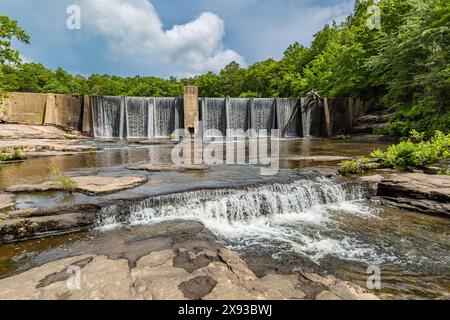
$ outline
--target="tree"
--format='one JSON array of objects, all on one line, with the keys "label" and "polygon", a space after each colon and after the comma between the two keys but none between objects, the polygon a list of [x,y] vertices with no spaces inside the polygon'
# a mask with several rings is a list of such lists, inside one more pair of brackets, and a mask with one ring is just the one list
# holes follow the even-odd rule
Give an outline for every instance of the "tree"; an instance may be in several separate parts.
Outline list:
[{"label": "tree", "polygon": [[5,76],[2,71],[4,65],[15,65],[20,64],[21,60],[19,52],[11,47],[11,41],[15,38],[19,41],[29,44],[29,37],[22,28],[19,27],[17,21],[12,20],[5,16],[0,16],[0,98],[4,95],[4,91],[5,87],[3,83],[5,80]]}]

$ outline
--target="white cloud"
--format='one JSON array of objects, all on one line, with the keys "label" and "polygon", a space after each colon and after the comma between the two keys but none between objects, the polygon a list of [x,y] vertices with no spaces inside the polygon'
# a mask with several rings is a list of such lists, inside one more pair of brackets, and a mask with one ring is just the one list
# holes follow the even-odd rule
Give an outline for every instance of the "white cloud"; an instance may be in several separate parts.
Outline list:
[{"label": "white cloud", "polygon": [[202,73],[208,71],[217,71],[234,60],[245,66],[244,58],[234,51],[224,48],[222,41],[224,34],[224,21],[214,14],[209,12],[204,12],[194,20],[182,25],[176,25],[168,30],[164,30],[163,25],[153,5],[146,0],[83,0],[81,8],[83,28],[86,26],[97,34],[106,37],[116,58],[136,59],[141,63],[146,63],[150,66],[170,65],[177,64],[177,69],[181,71],[179,75],[189,75]]}]

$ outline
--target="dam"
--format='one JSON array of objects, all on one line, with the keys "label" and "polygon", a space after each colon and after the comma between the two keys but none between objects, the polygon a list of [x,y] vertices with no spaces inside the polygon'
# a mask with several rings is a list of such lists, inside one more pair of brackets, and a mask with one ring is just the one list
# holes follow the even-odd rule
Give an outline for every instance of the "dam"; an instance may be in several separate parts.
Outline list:
[{"label": "dam", "polygon": [[[320,125],[321,120],[321,111],[313,113],[311,109],[303,111],[303,99],[283,98],[198,98],[198,112],[201,125],[200,129],[204,137],[209,137],[235,135],[243,135],[250,129],[259,136],[270,136],[274,129],[284,130],[296,108],[302,109],[295,117],[286,135],[291,138],[315,136],[320,136],[320,130],[311,130],[314,121]],[[93,137],[100,138],[169,138],[175,130],[184,128],[183,109],[183,99],[179,97],[130,97],[108,96],[96,96],[91,98]]]}]

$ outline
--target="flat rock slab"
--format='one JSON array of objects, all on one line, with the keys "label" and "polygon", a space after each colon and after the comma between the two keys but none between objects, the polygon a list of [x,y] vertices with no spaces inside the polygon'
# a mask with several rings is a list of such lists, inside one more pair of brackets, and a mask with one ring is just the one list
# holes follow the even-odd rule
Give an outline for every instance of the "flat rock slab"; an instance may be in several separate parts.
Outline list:
[{"label": "flat rock slab", "polygon": [[145,170],[151,172],[165,172],[176,171],[180,172],[189,171],[200,171],[207,170],[209,167],[206,165],[187,165],[165,164],[157,164],[145,163],[147,164],[143,164],[135,166],[127,167],[127,169],[132,170]]},{"label": "flat rock slab", "polygon": [[14,199],[15,196],[11,194],[0,193],[0,210],[12,207],[15,204]]},{"label": "flat rock slab", "polygon": [[70,134],[58,128],[51,126],[28,125],[20,124],[0,124],[0,135],[7,138],[21,139],[25,138],[38,139],[66,139],[83,138],[83,136],[79,135]]},{"label": "flat rock slab", "polygon": [[386,200],[388,205],[404,210],[421,212],[422,213],[450,217],[450,176],[429,175],[421,173],[407,173],[405,174],[392,174],[381,181],[378,185],[377,195],[382,197]]},{"label": "flat rock slab", "polygon": [[378,195],[392,197],[399,196],[420,199],[427,199],[446,203],[450,202],[450,176],[429,175],[421,173],[407,173],[405,174],[394,174],[390,175],[380,182],[378,189]]},{"label": "flat rock slab", "polygon": [[0,140],[0,148],[9,152],[13,152],[15,149],[19,149],[23,153],[32,153],[55,152],[89,152],[98,150],[95,147],[86,145],[77,144],[78,140],[56,139],[26,139],[20,138],[20,140],[14,139],[4,139]]},{"label": "flat rock slab", "polygon": [[299,156],[297,157],[289,157],[285,159],[288,160],[294,161],[311,162],[334,162],[339,161],[350,160],[354,158],[342,156]]},{"label": "flat rock slab", "polygon": [[[135,187],[145,183],[149,180],[145,177],[128,176],[120,177],[87,176],[81,176],[79,177],[71,177],[71,178],[75,184],[75,191],[77,191],[89,194],[96,195],[108,194]],[[64,191],[63,187],[52,181],[48,181],[41,184],[31,185],[18,185],[5,188],[6,192],[19,193],[39,192],[52,191]]]}]

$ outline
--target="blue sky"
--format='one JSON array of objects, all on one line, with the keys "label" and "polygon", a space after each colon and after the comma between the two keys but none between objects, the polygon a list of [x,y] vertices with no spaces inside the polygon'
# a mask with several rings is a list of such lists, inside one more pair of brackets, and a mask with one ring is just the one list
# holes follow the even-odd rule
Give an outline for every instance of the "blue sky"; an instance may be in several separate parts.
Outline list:
[{"label": "blue sky", "polygon": [[[278,59],[289,45],[297,41],[305,45],[309,45],[315,32],[319,31],[323,25],[334,20],[340,22],[351,12],[354,0],[167,0],[1,0],[0,5],[0,14],[16,19],[31,37],[31,45],[14,44],[26,61],[36,61],[52,68],[61,67],[71,72],[86,75],[93,73],[107,73],[127,76],[138,75],[167,77],[173,75],[181,77],[212,71],[217,71],[233,60],[245,65],[271,57]],[[81,11],[81,30],[70,30],[65,26],[69,15],[65,12],[70,5],[78,5]]]}]

